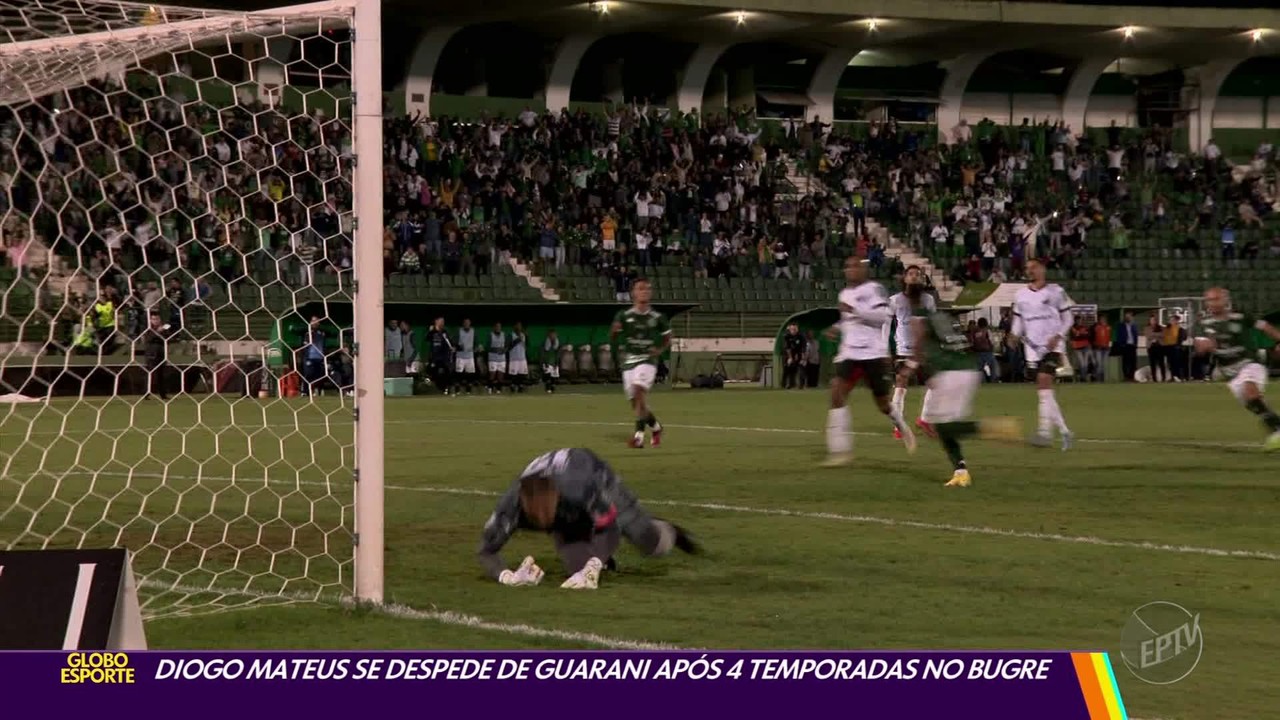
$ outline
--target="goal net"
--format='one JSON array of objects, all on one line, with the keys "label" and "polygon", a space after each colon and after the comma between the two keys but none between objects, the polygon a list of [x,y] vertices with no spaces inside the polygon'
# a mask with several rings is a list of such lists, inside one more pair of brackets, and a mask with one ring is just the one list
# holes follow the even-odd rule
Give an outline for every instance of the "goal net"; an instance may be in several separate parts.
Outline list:
[{"label": "goal net", "polygon": [[[351,330],[359,308],[380,305],[381,286],[356,294],[353,73],[355,3],[322,3],[250,13],[197,10],[96,0],[0,0],[0,397],[0,549],[123,547],[132,551],[145,614],[151,617],[347,596],[355,590],[355,370],[381,358],[359,359]],[[379,246],[381,216],[365,221]],[[381,421],[380,369],[372,420]]]}]

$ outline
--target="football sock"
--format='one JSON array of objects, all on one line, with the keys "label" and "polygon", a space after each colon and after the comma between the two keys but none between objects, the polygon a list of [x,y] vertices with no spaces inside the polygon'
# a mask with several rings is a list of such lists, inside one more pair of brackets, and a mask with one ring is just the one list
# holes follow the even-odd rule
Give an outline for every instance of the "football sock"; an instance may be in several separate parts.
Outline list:
[{"label": "football sock", "polygon": [[1245,403],[1245,407],[1251,412],[1258,416],[1266,426],[1272,431],[1280,431],[1280,416],[1275,411],[1268,407],[1264,400],[1260,397]]},{"label": "football sock", "polygon": [[1065,434],[1069,433],[1069,429],[1067,425],[1059,404],[1056,398],[1056,393],[1051,390],[1049,398],[1052,412],[1053,420],[1058,430],[1061,434]]},{"label": "football sock", "polygon": [[897,412],[899,416],[902,416],[905,411],[905,400],[907,392],[906,388],[895,387],[892,398],[891,407]]},{"label": "football sock", "polygon": [[647,424],[645,419],[637,419],[635,422],[635,432],[638,434],[643,434],[645,430]]},{"label": "football sock", "polygon": [[661,431],[661,426],[658,422],[656,416],[651,412],[646,416],[645,422],[648,427],[652,428],[656,431]]},{"label": "football sock", "polygon": [[891,403],[886,413],[894,425],[905,433],[909,431],[909,427],[903,417],[902,410]]},{"label": "football sock", "polygon": [[1042,389],[1038,391],[1038,433],[1042,436],[1048,436],[1052,434],[1056,419],[1054,415],[1054,409],[1056,405],[1053,390],[1049,389]]},{"label": "football sock", "polygon": [[827,447],[830,454],[846,454],[851,452],[853,448],[853,439],[848,433],[848,414],[846,408],[829,409],[826,428]]},{"label": "football sock", "polygon": [[946,453],[954,468],[958,470],[966,468],[963,452],[959,442],[960,438],[973,433],[976,429],[976,423],[970,422],[954,422],[935,425],[935,429]]},{"label": "football sock", "polygon": [[926,389],[924,395],[920,412],[918,416],[922,418],[926,415],[925,410],[929,407],[932,394],[931,389]]}]

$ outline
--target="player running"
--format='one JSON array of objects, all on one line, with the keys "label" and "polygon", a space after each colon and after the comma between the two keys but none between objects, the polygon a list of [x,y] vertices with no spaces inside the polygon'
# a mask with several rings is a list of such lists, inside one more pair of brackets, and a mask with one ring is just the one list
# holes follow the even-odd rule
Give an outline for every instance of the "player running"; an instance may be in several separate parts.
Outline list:
[{"label": "player running", "polygon": [[507,569],[499,553],[518,528],[551,533],[557,552],[569,577],[560,587],[568,589],[597,589],[602,569],[617,569],[613,557],[623,536],[647,556],[663,556],[675,548],[691,554],[699,552],[699,545],[682,528],[650,515],[605,461],[587,449],[563,449],[540,455],[529,464],[499,501],[484,527],[478,558],[488,576],[507,586],[538,585],[544,574],[531,555],[525,558],[517,570]]},{"label": "player running", "polygon": [[959,440],[977,433],[985,439],[1014,440],[1019,437],[1019,422],[1012,418],[995,418],[975,421],[971,419],[973,401],[983,378],[970,347],[968,336],[952,314],[925,307],[923,303],[915,302],[923,288],[908,286],[906,293],[917,295],[912,300],[916,309],[910,324],[913,337],[914,357],[906,363],[912,372],[918,371],[926,377],[930,392],[923,408],[924,418],[933,428],[953,466],[953,474],[945,485],[949,487],[969,487],[971,479]]},{"label": "player running", "polygon": [[[893,314],[893,335],[895,350],[895,388],[893,392],[892,405],[899,415],[905,418],[905,402],[909,383],[913,375],[924,385],[923,379],[919,372],[908,367],[915,356],[912,338],[912,320],[917,310],[922,308],[930,313],[936,310],[936,302],[932,294],[924,291],[921,272],[918,266],[913,265],[906,268],[903,278],[903,290],[889,298],[890,309]],[[931,436],[933,432],[923,417],[923,407],[928,406],[930,391],[926,386],[921,413],[917,416],[916,427]],[[901,439],[902,433],[895,427],[893,431],[895,438]],[[887,323],[886,332],[890,329]],[[916,288],[921,292],[913,292]]]},{"label": "player running", "polygon": [[887,293],[879,283],[867,279],[866,262],[852,256],[846,259],[844,271],[848,285],[839,292],[840,321],[827,332],[840,334],[840,346],[835,359],[836,376],[831,383],[831,401],[826,428],[828,456],[823,465],[830,468],[852,463],[853,440],[849,432],[848,395],[860,379],[865,379],[878,408],[889,417],[900,433],[908,452],[915,452],[916,440],[910,428],[890,403],[891,369],[887,337],[883,328],[891,319]]},{"label": "player running", "polygon": [[1194,340],[1195,351],[1200,354],[1214,353],[1220,371],[1229,381],[1228,387],[1236,398],[1251,412],[1257,416],[1271,432],[1263,448],[1269,452],[1280,452],[1280,416],[1265,403],[1264,394],[1268,373],[1267,368],[1258,361],[1259,346],[1255,329],[1280,342],[1280,330],[1262,320],[1231,310],[1229,291],[1215,287],[1206,291],[1204,297],[1207,313],[1200,323],[1202,334]]},{"label": "player running", "polygon": [[[635,434],[628,444],[633,448],[643,448],[646,428],[651,430],[650,444],[655,448],[661,444],[662,427],[649,407],[648,396],[656,378],[659,359],[671,344],[672,334],[668,319],[650,307],[651,285],[647,279],[639,278],[633,281],[631,289],[632,307],[616,314],[610,331],[610,342],[616,353],[620,343],[622,354],[620,363],[624,388],[635,414]],[[616,342],[621,334],[621,343]]]},{"label": "player running", "polygon": [[1028,374],[1034,374],[1038,387],[1038,431],[1031,444],[1045,448],[1053,443],[1053,430],[1058,430],[1063,451],[1071,447],[1073,435],[1067,425],[1057,400],[1054,388],[1055,374],[1062,364],[1061,348],[1073,324],[1072,308],[1065,292],[1059,285],[1047,282],[1045,265],[1037,259],[1029,259],[1026,267],[1032,282],[1017,291],[1012,308],[1013,320],[1011,331],[1007,340],[1011,346],[1021,341],[1024,347]]}]

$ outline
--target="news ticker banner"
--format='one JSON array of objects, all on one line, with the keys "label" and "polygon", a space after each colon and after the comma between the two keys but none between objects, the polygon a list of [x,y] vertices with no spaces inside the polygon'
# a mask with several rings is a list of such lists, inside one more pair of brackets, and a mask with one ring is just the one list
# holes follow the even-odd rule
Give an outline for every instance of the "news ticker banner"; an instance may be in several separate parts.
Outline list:
[{"label": "news ticker banner", "polygon": [[546,716],[561,720],[566,709],[576,707],[623,717],[654,717],[653,712],[696,706],[751,716],[788,716],[800,710],[824,707],[856,709],[858,718],[970,717],[1051,720],[1125,720],[1127,716],[1107,653],[1090,652],[421,652],[0,652],[0,693],[8,702],[29,699],[51,718],[129,703],[132,718],[156,716],[252,716],[254,707],[287,708],[294,717],[356,716],[376,707],[415,707],[430,716],[469,717],[484,711],[517,710],[522,718]]}]

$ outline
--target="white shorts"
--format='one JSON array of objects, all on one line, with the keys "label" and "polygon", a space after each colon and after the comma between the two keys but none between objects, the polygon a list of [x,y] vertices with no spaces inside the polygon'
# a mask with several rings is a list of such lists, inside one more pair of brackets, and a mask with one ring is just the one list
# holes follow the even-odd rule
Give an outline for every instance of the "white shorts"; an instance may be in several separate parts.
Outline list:
[{"label": "white shorts", "polygon": [[656,380],[657,367],[651,364],[643,364],[622,372],[622,380],[627,397],[632,399],[635,395],[635,389],[639,388],[645,391],[650,390]]},{"label": "white shorts", "polygon": [[1256,384],[1260,392],[1264,391],[1268,377],[1268,369],[1261,364],[1252,362],[1245,365],[1228,384],[1230,390],[1237,400],[1244,402],[1244,386],[1248,383]]},{"label": "white shorts", "polygon": [[922,410],[922,419],[931,424],[935,424],[964,421],[970,418],[974,399],[977,391],[982,382],[982,373],[976,370],[955,370],[938,372],[929,381],[929,392],[926,396],[927,401]]},{"label": "white shorts", "polygon": [[455,372],[473,374],[476,372],[476,365],[474,357],[466,359],[459,358],[455,360]]},{"label": "white shorts", "polygon": [[560,375],[560,369],[559,365],[553,364],[543,364],[543,373],[546,377],[559,379]]},{"label": "white shorts", "polygon": [[490,358],[488,362],[488,369],[490,373],[507,373],[507,362],[505,358],[500,359]]},{"label": "white shorts", "polygon": [[507,364],[507,374],[514,375],[529,375],[527,360],[510,360]]}]

